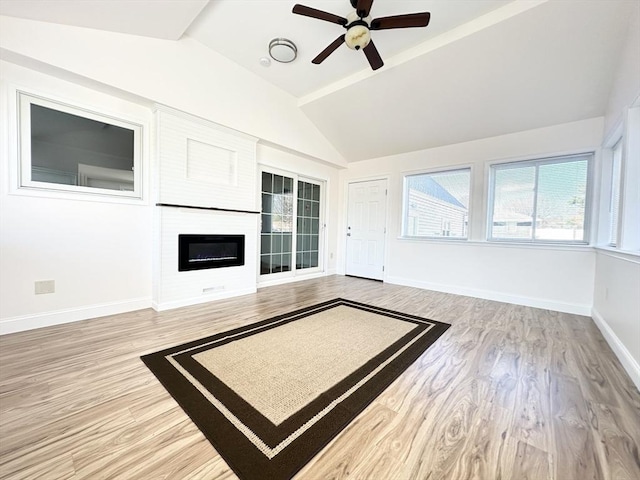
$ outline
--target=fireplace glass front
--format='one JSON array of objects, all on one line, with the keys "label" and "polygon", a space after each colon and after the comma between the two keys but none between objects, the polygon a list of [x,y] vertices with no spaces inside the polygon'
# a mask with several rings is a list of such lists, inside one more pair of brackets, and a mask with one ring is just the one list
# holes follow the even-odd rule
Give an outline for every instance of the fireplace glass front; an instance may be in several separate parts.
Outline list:
[{"label": "fireplace glass front", "polygon": [[183,271],[236,266],[240,266],[244,265],[245,241],[245,235],[213,235],[179,234],[179,261],[178,270]]}]

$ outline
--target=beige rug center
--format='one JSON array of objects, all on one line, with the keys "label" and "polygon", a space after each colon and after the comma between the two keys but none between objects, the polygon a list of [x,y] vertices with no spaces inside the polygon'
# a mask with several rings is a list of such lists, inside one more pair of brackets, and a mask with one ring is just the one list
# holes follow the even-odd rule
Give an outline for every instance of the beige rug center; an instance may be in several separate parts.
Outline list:
[{"label": "beige rug center", "polygon": [[345,306],[339,306],[293,322],[197,354],[192,357],[223,382],[274,424],[278,425],[330,388],[348,376],[371,359],[415,328],[415,324]]}]

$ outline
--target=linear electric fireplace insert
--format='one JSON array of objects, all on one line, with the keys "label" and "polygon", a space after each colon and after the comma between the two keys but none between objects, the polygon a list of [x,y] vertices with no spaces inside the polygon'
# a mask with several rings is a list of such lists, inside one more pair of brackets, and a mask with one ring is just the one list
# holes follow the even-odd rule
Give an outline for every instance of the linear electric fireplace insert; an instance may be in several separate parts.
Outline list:
[{"label": "linear electric fireplace insert", "polygon": [[179,234],[179,260],[178,271],[184,271],[235,266],[240,266],[244,265],[245,242],[245,235],[213,235]]}]

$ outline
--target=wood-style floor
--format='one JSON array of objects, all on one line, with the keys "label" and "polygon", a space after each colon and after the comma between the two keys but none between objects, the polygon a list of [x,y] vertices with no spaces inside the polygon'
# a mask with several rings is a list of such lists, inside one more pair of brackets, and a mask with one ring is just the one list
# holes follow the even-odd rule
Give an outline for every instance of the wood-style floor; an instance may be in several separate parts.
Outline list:
[{"label": "wood-style floor", "polygon": [[412,366],[294,478],[299,479],[475,479],[640,480],[640,395],[590,318],[338,276],[261,289],[258,294],[159,313],[150,309],[0,337],[0,479],[236,479],[235,475],[139,359],[141,355],[339,296],[449,323],[453,326]]}]

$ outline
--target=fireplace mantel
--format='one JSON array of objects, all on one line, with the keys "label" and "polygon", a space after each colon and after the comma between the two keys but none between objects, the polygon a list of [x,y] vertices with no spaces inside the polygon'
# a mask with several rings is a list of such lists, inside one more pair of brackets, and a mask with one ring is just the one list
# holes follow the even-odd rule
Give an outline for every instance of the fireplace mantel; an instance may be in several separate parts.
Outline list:
[{"label": "fireplace mantel", "polygon": [[156,206],[164,207],[181,208],[195,209],[216,211],[237,213],[256,214],[260,215],[259,211],[244,210],[236,209],[232,209],[213,207],[208,207],[188,205],[173,204],[161,203],[156,203]]}]

